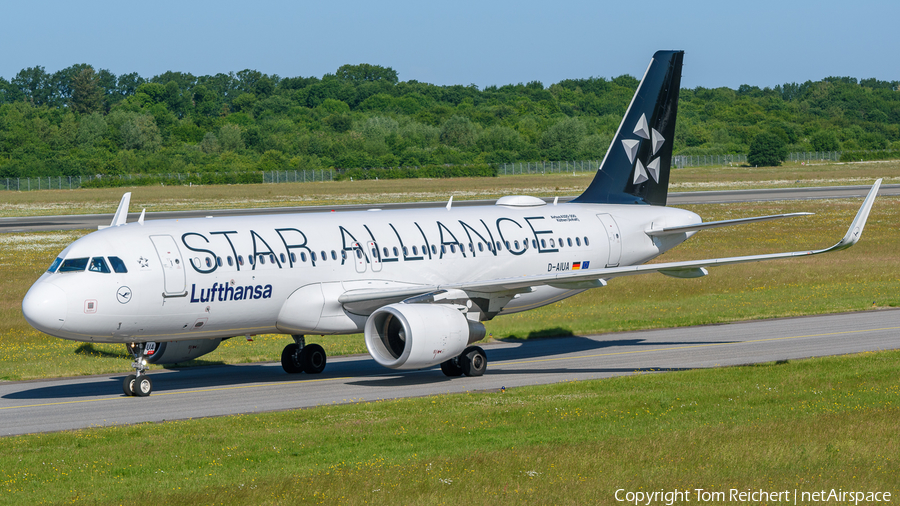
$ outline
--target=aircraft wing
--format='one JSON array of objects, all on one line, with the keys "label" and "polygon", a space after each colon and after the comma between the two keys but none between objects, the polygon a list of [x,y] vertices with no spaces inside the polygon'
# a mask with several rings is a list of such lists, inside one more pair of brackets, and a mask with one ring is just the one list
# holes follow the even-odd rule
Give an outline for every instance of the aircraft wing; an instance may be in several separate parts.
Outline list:
[{"label": "aircraft wing", "polygon": [[358,290],[348,291],[339,297],[339,303],[346,304],[383,300],[395,302],[398,297],[411,297],[441,290],[460,290],[487,294],[503,292],[512,293],[529,291],[532,286],[547,285],[563,288],[590,288],[604,285],[606,280],[617,277],[657,272],[676,277],[697,277],[705,275],[707,267],[816,255],[846,249],[856,244],[862,233],[882,180],[878,179],[870,190],[844,237],[835,245],[824,249],[708,259],[581,270],[555,274],[542,274],[437,285],[422,285],[410,288],[382,290]]}]

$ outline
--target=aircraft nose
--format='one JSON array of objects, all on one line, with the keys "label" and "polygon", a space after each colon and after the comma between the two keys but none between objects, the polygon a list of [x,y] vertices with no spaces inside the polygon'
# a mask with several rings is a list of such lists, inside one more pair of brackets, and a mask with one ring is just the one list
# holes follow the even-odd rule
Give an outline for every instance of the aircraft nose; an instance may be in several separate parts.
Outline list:
[{"label": "aircraft nose", "polygon": [[67,300],[65,292],[55,285],[45,282],[39,282],[31,287],[24,298],[22,304],[22,310],[26,320],[34,327],[39,330],[51,334],[61,328],[65,322],[67,311]]}]

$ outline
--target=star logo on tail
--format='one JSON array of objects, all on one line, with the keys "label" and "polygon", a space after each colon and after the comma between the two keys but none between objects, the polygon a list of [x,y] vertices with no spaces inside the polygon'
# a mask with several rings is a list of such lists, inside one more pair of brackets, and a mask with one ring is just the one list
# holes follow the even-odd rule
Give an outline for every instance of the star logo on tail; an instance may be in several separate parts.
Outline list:
[{"label": "star logo on tail", "polygon": [[[635,168],[633,178],[633,184],[637,185],[649,180],[652,176],[654,182],[659,182],[660,161],[658,157],[654,158],[645,166],[640,159],[636,160],[641,141],[636,139],[623,139],[622,143],[630,163],[634,164]],[[665,138],[655,129],[649,127],[645,114],[642,114],[635,127],[633,133],[639,137],[652,143],[652,156],[655,157],[665,142]]]}]

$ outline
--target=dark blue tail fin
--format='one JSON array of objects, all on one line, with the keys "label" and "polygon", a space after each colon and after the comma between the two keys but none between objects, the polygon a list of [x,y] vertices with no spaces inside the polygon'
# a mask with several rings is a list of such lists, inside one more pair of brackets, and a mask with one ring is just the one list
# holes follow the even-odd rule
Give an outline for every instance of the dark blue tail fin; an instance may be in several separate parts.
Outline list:
[{"label": "dark blue tail fin", "polygon": [[572,201],[583,203],[639,203],[662,206],[666,204],[681,75],[683,51],[658,51],[654,55],[604,159],[594,179],[584,193]]}]

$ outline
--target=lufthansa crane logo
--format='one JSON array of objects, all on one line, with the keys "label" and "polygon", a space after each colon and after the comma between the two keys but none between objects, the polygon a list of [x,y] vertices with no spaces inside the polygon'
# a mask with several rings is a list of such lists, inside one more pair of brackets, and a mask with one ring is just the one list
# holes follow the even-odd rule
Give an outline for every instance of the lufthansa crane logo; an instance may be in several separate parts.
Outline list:
[{"label": "lufthansa crane logo", "polygon": [[117,299],[120,303],[125,304],[131,300],[132,296],[132,292],[130,288],[126,286],[121,286],[117,291]]}]

